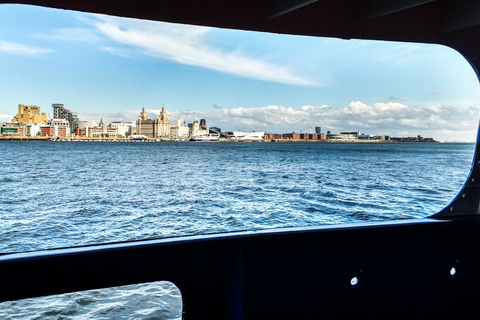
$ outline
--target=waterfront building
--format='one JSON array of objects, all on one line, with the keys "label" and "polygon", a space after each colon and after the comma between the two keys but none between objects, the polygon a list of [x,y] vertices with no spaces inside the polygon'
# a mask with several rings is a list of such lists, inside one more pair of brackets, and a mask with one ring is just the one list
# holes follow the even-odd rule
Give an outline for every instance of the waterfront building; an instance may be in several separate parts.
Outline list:
[{"label": "waterfront building", "polygon": [[145,107],[142,107],[142,110],[140,114],[140,118],[136,120],[136,129],[135,134],[138,135],[143,135],[151,138],[155,137],[155,120],[151,119],[149,119],[146,111]]},{"label": "waterfront building", "polygon": [[111,128],[107,127],[104,123],[103,118],[101,118],[98,126],[92,127],[87,127],[86,130],[85,134],[87,137],[100,138],[114,138],[118,136],[118,132],[116,128]]},{"label": "waterfront building", "polygon": [[358,135],[358,140],[369,140],[382,141],[386,141],[390,140],[390,137],[387,135],[368,135],[361,133],[363,134]]},{"label": "waterfront building", "polygon": [[378,136],[375,136],[375,138],[383,141],[388,141],[390,140],[390,136],[388,135],[382,135]]},{"label": "waterfront building", "polygon": [[225,132],[227,139],[240,141],[243,140],[263,140],[265,135],[265,132],[250,132],[232,131],[229,131]]},{"label": "waterfront building", "polygon": [[340,135],[344,136],[347,139],[358,139],[358,138],[360,135],[360,131],[342,131],[341,130]]},{"label": "waterfront building", "polygon": [[394,141],[401,142],[436,142],[436,140],[432,138],[425,138],[420,135],[415,136],[417,137],[391,137],[390,139]]},{"label": "waterfront building", "polygon": [[108,125],[108,129],[115,129],[117,132],[117,136],[120,137],[127,137],[135,133],[135,122],[124,122],[114,121],[116,122],[112,122]]},{"label": "waterfront building", "polygon": [[283,134],[277,133],[266,133],[264,136],[264,140],[280,140],[284,139]]},{"label": "waterfront building", "polygon": [[188,138],[190,130],[191,129],[187,126],[183,126],[182,123],[183,121],[179,119],[178,119],[176,120],[175,121],[175,125],[171,127],[170,131],[170,135],[175,138],[181,139],[185,139]]},{"label": "waterfront building", "polygon": [[65,119],[55,119],[55,118],[48,121],[46,125],[42,125],[40,128],[42,137],[43,136],[64,137],[66,137],[70,135],[70,131],[69,122]]},{"label": "waterfront building", "polygon": [[78,117],[76,113],[72,113],[71,110],[64,108],[64,104],[52,104],[53,110],[53,118],[56,119],[63,119],[68,121],[69,125],[70,132],[68,133],[75,133],[77,128],[78,128],[79,121]]},{"label": "waterfront building", "polygon": [[96,127],[98,126],[97,122],[88,120],[82,120],[84,121],[79,121],[78,126],[78,127],[75,132],[76,136],[88,136],[88,128],[92,127]]},{"label": "waterfront building", "polygon": [[190,137],[194,137],[202,135],[208,135],[209,133],[209,129],[206,125],[206,123],[205,119],[202,119],[203,123],[203,127],[202,128],[196,118],[195,121],[191,124],[190,133]]},{"label": "waterfront building", "polygon": [[25,124],[41,123],[46,124],[47,122],[47,114],[45,113],[40,113],[40,107],[36,106],[26,106],[22,104],[18,104],[18,114],[12,119],[12,123]]},{"label": "waterfront building", "polygon": [[81,136],[93,138],[114,138],[118,136],[118,129],[115,127],[106,126],[102,118],[101,117],[99,124],[94,121],[81,121],[78,128],[76,130],[76,135]]},{"label": "waterfront building", "polygon": [[145,107],[143,107],[139,118],[136,122],[136,127],[135,134],[140,135],[144,135],[151,138],[163,138],[168,137],[172,134],[170,132],[171,126],[170,122],[168,118],[166,110],[164,106],[162,106],[162,109],[157,119],[149,119],[146,111]]},{"label": "waterfront building", "polygon": [[358,140],[358,139],[360,135],[360,131],[342,131],[338,134],[327,133],[327,139],[342,140]]},{"label": "waterfront building", "polygon": [[3,136],[27,136],[27,130],[26,125],[22,124],[12,123],[4,123],[0,128],[0,134]]},{"label": "waterfront building", "polygon": [[317,134],[321,134],[321,127],[315,127],[315,133]]},{"label": "waterfront building", "polygon": [[[41,135],[41,126],[46,125],[47,121],[43,122],[47,115],[45,113],[43,114],[45,117],[39,114],[34,114],[29,116],[24,112],[23,114],[19,114],[13,119],[19,121],[15,124],[22,128],[23,134],[21,135],[28,136],[34,136]],[[29,123],[27,121],[40,121],[42,122]],[[10,129],[9,130],[14,133],[15,129]],[[31,105],[27,107],[32,107]]]},{"label": "waterfront building", "polygon": [[209,132],[212,133],[220,134],[221,136],[222,132],[221,128],[217,127],[209,127]]},{"label": "waterfront building", "polygon": [[35,137],[33,136],[41,135],[41,126],[44,124],[39,123],[36,123],[32,124],[28,124],[26,125],[27,131],[27,135],[30,136]]},{"label": "waterfront building", "polygon": [[327,135],[326,134],[302,133],[296,133],[292,132],[294,133],[276,134],[266,134],[265,137],[266,140],[276,139],[280,140],[307,141],[311,141],[326,140]]},{"label": "waterfront building", "polygon": [[48,125],[45,125],[41,127],[41,135],[43,136],[50,137],[48,136],[53,136],[53,127]]}]

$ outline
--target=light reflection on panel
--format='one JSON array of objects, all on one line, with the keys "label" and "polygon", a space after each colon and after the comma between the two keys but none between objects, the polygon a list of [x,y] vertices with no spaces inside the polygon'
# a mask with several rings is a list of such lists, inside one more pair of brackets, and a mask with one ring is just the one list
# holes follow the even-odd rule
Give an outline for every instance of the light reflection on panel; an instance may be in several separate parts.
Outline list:
[{"label": "light reflection on panel", "polygon": [[44,297],[5,302],[0,304],[0,318],[5,320],[22,319],[70,319],[74,320],[87,319],[162,319],[166,320],[181,319],[182,307],[182,298],[179,290],[172,282],[161,281],[150,283],[92,290]]}]

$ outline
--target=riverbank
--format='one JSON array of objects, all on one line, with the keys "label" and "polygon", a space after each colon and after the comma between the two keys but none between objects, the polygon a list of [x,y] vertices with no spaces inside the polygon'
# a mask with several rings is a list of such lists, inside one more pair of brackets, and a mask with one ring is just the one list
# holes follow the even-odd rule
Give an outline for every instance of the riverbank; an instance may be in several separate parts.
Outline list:
[{"label": "riverbank", "polygon": [[[110,138],[88,137],[54,138],[50,137],[40,136],[29,137],[25,136],[0,136],[0,141],[35,141],[58,142],[189,142],[189,141],[174,139],[156,139],[152,138],[143,140],[135,140],[128,138]],[[435,140],[430,141],[417,141],[411,140],[407,141],[387,140],[369,140],[347,139],[329,139],[323,140],[277,139],[270,139],[266,140],[221,140],[215,142],[225,142],[230,143],[235,142],[267,142],[290,143],[312,142],[319,143],[395,143],[400,142],[404,143],[427,142],[440,142]]]}]

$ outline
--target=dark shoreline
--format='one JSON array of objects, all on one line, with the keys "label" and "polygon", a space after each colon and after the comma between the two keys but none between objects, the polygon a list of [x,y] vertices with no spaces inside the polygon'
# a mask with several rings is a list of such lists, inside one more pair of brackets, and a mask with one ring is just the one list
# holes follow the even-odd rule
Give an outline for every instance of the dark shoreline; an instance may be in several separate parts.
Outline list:
[{"label": "dark shoreline", "polygon": [[[180,141],[173,139],[158,139],[134,140],[127,138],[63,138],[53,139],[50,137],[20,137],[0,137],[0,141],[16,141],[33,142],[31,141],[40,142],[190,142],[188,141]],[[222,140],[216,142],[231,143],[238,143],[257,142],[262,143],[266,142],[285,143],[303,143],[307,142],[316,143],[442,143],[435,140],[431,141],[408,141],[386,140],[340,140],[336,139],[322,140],[303,140],[281,139],[270,139],[268,140]],[[470,142],[451,142],[454,143],[472,143]],[[202,143],[208,143],[210,142],[200,142]],[[196,143],[201,143],[199,142],[193,142]]]}]

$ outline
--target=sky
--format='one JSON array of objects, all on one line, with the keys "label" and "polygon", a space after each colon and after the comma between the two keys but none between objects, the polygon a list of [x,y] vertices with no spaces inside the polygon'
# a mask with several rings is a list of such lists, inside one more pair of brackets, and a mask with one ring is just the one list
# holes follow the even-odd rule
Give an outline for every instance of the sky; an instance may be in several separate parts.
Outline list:
[{"label": "sky", "polygon": [[412,136],[421,135],[443,141],[475,141],[480,113],[480,95],[478,79],[468,62],[457,52],[444,46],[394,42],[347,40],[250,32],[163,23],[23,5],[0,4],[0,122],[10,122],[17,112],[19,104],[40,106],[42,112],[52,114],[52,104],[60,103],[77,114],[81,120],[136,121],[144,105],[150,118],[156,118],[164,104],[172,124],[177,118],[191,123],[195,119],[206,119],[207,125],[219,127],[223,130],[264,131],[272,133],[313,132],[315,127],[322,127],[322,132],[357,131],[373,135]]}]

